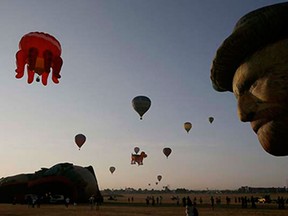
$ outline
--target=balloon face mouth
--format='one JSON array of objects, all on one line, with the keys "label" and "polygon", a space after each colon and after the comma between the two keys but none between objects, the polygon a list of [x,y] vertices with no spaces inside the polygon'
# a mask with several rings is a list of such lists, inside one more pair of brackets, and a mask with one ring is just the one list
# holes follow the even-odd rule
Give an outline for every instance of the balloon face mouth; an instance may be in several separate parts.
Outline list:
[{"label": "balloon face mouth", "polygon": [[260,129],[265,125],[270,122],[271,122],[271,120],[265,119],[260,119],[262,120],[258,120],[251,122],[251,126],[254,132],[258,135],[258,134],[259,129],[261,134],[261,130]]},{"label": "balloon face mouth", "polygon": [[[253,118],[255,120],[251,120],[251,126],[254,132],[258,135],[258,132],[262,134],[263,130],[266,132],[274,129],[278,125],[281,125],[283,124],[283,128],[285,128],[286,127],[284,122],[288,112],[288,110],[278,105],[279,106],[274,106],[267,109],[265,109],[256,113]],[[280,126],[279,127],[278,129],[282,129],[281,128]]]},{"label": "balloon face mouth", "polygon": [[288,147],[287,143],[288,139],[288,134],[285,129],[285,122],[275,121],[266,121],[262,120],[264,121],[258,121],[255,123],[253,123],[253,130],[257,133],[258,139],[264,150],[268,153],[275,156],[284,156],[288,155]]}]

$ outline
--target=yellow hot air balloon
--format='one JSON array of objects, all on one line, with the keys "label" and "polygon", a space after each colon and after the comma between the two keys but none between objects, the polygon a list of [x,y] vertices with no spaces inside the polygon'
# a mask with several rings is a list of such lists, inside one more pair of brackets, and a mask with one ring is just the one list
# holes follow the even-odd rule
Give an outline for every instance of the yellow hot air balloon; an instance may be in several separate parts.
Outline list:
[{"label": "yellow hot air balloon", "polygon": [[139,96],[135,97],[132,101],[132,105],[135,111],[139,114],[140,118],[140,120],[142,120],[142,116],[148,111],[151,105],[151,101],[148,97],[144,96]]},{"label": "yellow hot air balloon", "polygon": [[75,137],[75,142],[79,148],[80,151],[81,146],[85,143],[86,139],[85,135],[81,134],[77,134]]},{"label": "yellow hot air balloon", "polygon": [[187,132],[188,134],[191,128],[192,128],[192,124],[189,122],[185,122],[184,124],[184,128]]}]

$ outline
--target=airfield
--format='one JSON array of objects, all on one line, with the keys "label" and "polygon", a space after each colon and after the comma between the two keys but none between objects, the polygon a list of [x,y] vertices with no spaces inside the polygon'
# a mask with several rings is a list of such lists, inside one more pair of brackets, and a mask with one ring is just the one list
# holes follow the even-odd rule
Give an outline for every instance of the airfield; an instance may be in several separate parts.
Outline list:
[{"label": "airfield", "polygon": [[[153,206],[151,202],[147,206],[145,199],[147,198],[147,194],[118,194],[114,196],[115,200],[109,200],[110,196],[104,194],[104,203],[100,206],[90,206],[88,202],[83,204],[71,204],[67,207],[63,204],[41,204],[39,208],[36,206],[33,208],[29,207],[25,204],[0,204],[0,216],[18,216],[22,215],[37,216],[87,216],[93,215],[110,216],[145,216],[149,215],[156,216],[178,216],[185,215],[185,208],[182,204],[182,198],[188,196],[192,199],[196,198],[197,202],[196,205],[201,216],[244,216],[288,216],[288,204],[285,203],[284,209],[280,209],[276,201],[279,196],[284,197],[286,201],[288,197],[288,193],[274,194],[270,194],[273,203],[256,203],[256,208],[252,208],[249,202],[246,208],[242,208],[241,202],[235,202],[240,197],[261,197],[265,194],[212,194],[214,198],[220,199],[221,203],[215,204],[213,210],[210,200],[211,194],[195,194],[191,193],[187,194],[164,194],[149,194],[149,196],[159,197],[162,196],[162,204],[156,203]],[[230,197],[231,201],[228,205],[226,202],[226,197]],[[174,199],[170,199],[179,196],[179,203]],[[201,205],[199,202],[200,196],[203,201]]]}]

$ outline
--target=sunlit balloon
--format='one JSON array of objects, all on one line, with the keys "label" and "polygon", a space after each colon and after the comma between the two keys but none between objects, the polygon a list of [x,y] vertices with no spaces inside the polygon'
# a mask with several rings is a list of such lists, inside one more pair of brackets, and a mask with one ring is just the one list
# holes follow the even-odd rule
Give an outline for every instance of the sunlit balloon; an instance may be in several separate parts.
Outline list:
[{"label": "sunlit balloon", "polygon": [[135,147],[134,150],[134,151],[137,155],[140,150],[140,148],[139,147]]},{"label": "sunlit balloon", "polygon": [[185,122],[184,124],[184,128],[187,132],[188,134],[191,128],[192,128],[192,124],[189,122]]},{"label": "sunlit balloon", "polygon": [[209,117],[209,121],[211,124],[214,120],[214,118],[213,117]]},{"label": "sunlit balloon", "polygon": [[86,139],[85,135],[81,134],[77,134],[75,137],[75,142],[79,148],[80,151],[81,146],[85,143]]},{"label": "sunlit balloon", "polygon": [[161,175],[158,175],[157,178],[159,182],[161,181],[162,177]]},{"label": "sunlit balloon", "polygon": [[132,101],[132,105],[134,109],[139,115],[141,120],[142,120],[143,115],[148,111],[151,105],[151,101],[148,97],[144,96],[139,96],[135,97]]},{"label": "sunlit balloon", "polygon": [[42,84],[46,86],[49,73],[52,68],[52,79],[55,84],[59,83],[60,73],[61,68],[63,63],[61,56],[61,46],[58,40],[54,37],[46,33],[42,32],[30,32],[22,37],[19,43],[19,50],[16,55],[16,61],[17,67],[15,71],[16,73],[16,78],[19,79],[24,76],[25,65],[27,65],[28,81],[29,84],[33,82],[35,73],[39,76],[35,80],[38,82],[40,81],[39,75],[42,77]]},{"label": "sunlit balloon", "polygon": [[111,166],[109,169],[110,171],[112,175],[116,169],[114,166]]},{"label": "sunlit balloon", "polygon": [[171,153],[172,152],[171,148],[167,147],[166,146],[163,150],[163,152],[167,158],[168,158],[168,157]]}]

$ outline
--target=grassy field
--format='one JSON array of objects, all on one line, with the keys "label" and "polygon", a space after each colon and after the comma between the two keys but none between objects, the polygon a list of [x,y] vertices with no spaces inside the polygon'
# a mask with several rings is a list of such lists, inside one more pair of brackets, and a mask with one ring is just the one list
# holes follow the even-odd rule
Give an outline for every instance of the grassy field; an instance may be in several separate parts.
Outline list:
[{"label": "grassy field", "polygon": [[[181,199],[179,205],[177,205],[177,201],[171,199],[171,196],[175,196],[175,194],[171,195],[163,194],[157,194],[149,195],[156,197],[161,195],[163,197],[161,206],[160,204],[152,206],[151,202],[147,207],[145,199],[148,196],[144,194],[127,194],[123,195],[116,195],[117,201],[113,200],[108,200],[108,196],[105,196],[104,203],[97,210],[96,207],[91,208],[88,203],[79,205],[71,205],[67,208],[63,205],[56,205],[44,204],[39,207],[41,208],[28,208],[28,206],[24,204],[18,204],[14,205],[10,204],[0,204],[0,216],[17,216],[21,215],[38,216],[88,216],[92,215],[111,216],[145,216],[149,215],[158,216],[178,216],[185,215],[185,209],[181,204]],[[212,195],[215,197],[221,198],[221,204],[216,204],[214,209],[211,208],[210,201],[210,195],[201,195],[185,194],[177,196],[180,198],[189,195],[190,199],[196,197],[198,201],[202,197],[203,203],[197,203],[197,206],[200,216],[258,216],[288,216],[288,209],[278,209],[277,203],[265,204],[257,204],[256,209],[251,208],[251,204],[248,203],[247,208],[243,209],[240,202],[235,203],[235,198],[237,199],[240,195]],[[228,206],[226,202],[226,196],[231,197],[231,202]],[[277,198],[278,194],[270,197],[273,198]],[[130,200],[133,196],[133,202]],[[127,201],[129,197],[130,202]]]}]

